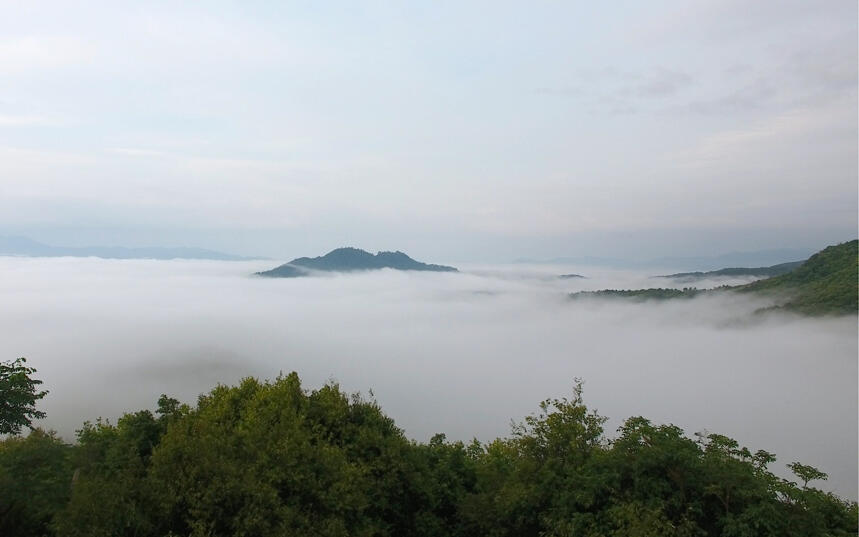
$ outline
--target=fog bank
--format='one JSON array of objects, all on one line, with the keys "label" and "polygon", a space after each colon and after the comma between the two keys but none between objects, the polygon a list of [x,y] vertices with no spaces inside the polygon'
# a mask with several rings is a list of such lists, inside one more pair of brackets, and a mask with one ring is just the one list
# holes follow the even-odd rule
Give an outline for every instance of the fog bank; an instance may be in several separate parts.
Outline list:
[{"label": "fog bank", "polygon": [[[830,473],[830,480],[817,485],[854,499],[857,495],[857,318],[807,319],[791,316],[754,319],[749,313],[766,304],[748,296],[721,296],[653,303],[566,299],[566,293],[581,290],[669,286],[670,280],[651,280],[651,275],[573,267],[483,266],[461,267],[462,273],[407,273],[392,271],[293,279],[256,278],[249,274],[275,266],[277,262],[167,261],[0,257],[0,360],[26,356],[50,392],[40,407],[49,414],[43,425],[56,429],[69,440],[83,421],[153,406],[159,394],[166,393],[190,403],[217,383],[234,383],[244,376],[272,378],[280,372],[297,371],[308,389],[335,378],[345,391],[372,391],[383,408],[410,437],[423,440],[440,431],[452,438],[489,440],[509,433],[509,425],[535,410],[540,399],[570,395],[574,376],[585,379],[585,403],[612,419],[605,426],[610,437],[622,420],[635,414],[683,427],[689,435],[702,429],[727,435],[752,448],[776,452],[779,466],[797,460]],[[583,273],[588,279],[556,279],[562,273]]]}]

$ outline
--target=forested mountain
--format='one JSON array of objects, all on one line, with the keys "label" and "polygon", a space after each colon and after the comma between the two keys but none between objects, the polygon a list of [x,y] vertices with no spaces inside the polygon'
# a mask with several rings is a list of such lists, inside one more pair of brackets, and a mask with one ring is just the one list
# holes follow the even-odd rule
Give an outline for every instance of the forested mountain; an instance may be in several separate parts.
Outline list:
[{"label": "forested mountain", "polygon": [[830,246],[812,256],[800,266],[786,274],[740,286],[737,290],[741,292],[749,292],[787,297],[786,301],[779,303],[779,308],[808,314],[845,313],[856,313],[859,306],[859,297],[857,297],[857,280],[859,280],[859,241],[855,240],[837,245]]},{"label": "forested mountain", "polygon": [[418,262],[402,252],[379,252],[375,255],[357,248],[346,247],[335,249],[323,256],[313,258],[303,257],[295,259],[271,270],[257,273],[258,275],[272,277],[295,277],[306,276],[314,271],[341,272],[360,271],[387,268],[398,270],[452,272],[458,271],[454,267]]},{"label": "forested mountain", "polygon": [[703,272],[699,271],[695,272],[687,272],[656,276],[656,278],[668,278],[682,283],[686,283],[711,278],[749,276],[772,277],[787,273],[802,265],[803,261],[796,261],[794,262],[783,263],[767,267],[761,267],[747,268],[735,267]]},{"label": "forested mountain", "polygon": [[734,292],[743,293],[753,293],[775,299],[777,304],[767,310],[780,309],[810,315],[835,315],[857,313],[859,306],[857,283],[859,279],[859,256],[857,250],[858,240],[828,247],[812,256],[806,261],[784,274],[738,286],[723,286],[709,290],[700,290],[695,288],[673,289],[656,288],[629,290],[604,290],[573,293],[569,296],[575,299],[589,297],[607,297],[630,298],[639,300],[654,299],[689,298],[703,294]]},{"label": "forested mountain", "polygon": [[162,395],[154,413],[148,410],[125,414],[114,424],[101,420],[83,425],[73,446],[42,430],[0,441],[0,536],[227,536],[250,535],[520,537],[569,536],[856,536],[857,506],[813,487],[813,481],[828,477],[813,467],[793,462],[795,481],[782,480],[767,469],[776,456],[764,450],[751,451],[726,436],[715,434],[688,436],[677,426],[654,424],[641,416],[627,419],[612,439],[603,434],[604,418],[585,406],[578,382],[571,397],[541,402],[538,412],[512,428],[511,436],[484,443],[449,442],[439,434],[425,444],[408,440],[376,402],[342,393],[335,383],[308,392],[294,373],[267,383],[248,378],[235,387],[219,386],[190,406]]}]

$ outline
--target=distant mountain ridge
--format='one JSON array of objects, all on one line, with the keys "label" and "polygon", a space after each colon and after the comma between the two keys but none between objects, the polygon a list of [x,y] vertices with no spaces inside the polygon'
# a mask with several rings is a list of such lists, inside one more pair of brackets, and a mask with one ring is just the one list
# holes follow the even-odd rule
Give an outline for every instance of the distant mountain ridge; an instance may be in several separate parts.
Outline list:
[{"label": "distant mountain ridge", "polygon": [[269,277],[296,277],[307,276],[314,271],[331,272],[347,272],[373,270],[388,268],[398,270],[413,271],[457,272],[456,268],[442,265],[422,263],[413,259],[401,251],[381,251],[374,255],[361,249],[350,247],[343,247],[331,251],[323,256],[313,258],[301,257],[270,270],[256,273],[257,275]]},{"label": "distant mountain ridge", "polygon": [[518,259],[513,263],[548,264],[559,264],[585,266],[602,266],[629,269],[662,269],[671,268],[687,271],[710,271],[717,270],[723,267],[760,267],[771,266],[799,259],[807,259],[816,250],[799,248],[786,248],[744,252],[733,252],[712,256],[664,257],[642,260],[587,256],[583,257],[560,257],[546,260]]},{"label": "distant mountain ridge", "polygon": [[138,248],[94,246],[90,247],[64,247],[47,245],[28,238],[19,236],[5,237],[0,236],[0,256],[41,257],[95,257],[109,259],[158,259],[162,260],[177,259],[191,259],[233,261],[252,260],[261,258],[247,257],[199,248],[177,247],[146,247]]},{"label": "distant mountain ridge", "polygon": [[663,278],[672,279],[681,283],[687,283],[709,278],[724,277],[756,276],[767,277],[772,277],[787,273],[800,266],[804,261],[791,262],[783,263],[767,267],[757,267],[751,268],[733,267],[703,272],[699,271],[678,273],[667,275],[654,276],[654,278]]}]

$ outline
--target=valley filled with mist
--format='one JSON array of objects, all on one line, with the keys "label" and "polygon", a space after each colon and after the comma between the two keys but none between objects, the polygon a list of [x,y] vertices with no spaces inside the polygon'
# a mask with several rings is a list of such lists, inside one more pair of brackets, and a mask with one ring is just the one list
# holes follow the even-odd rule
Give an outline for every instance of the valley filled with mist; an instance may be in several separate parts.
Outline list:
[{"label": "valley filled with mist", "polygon": [[[50,392],[39,405],[48,417],[37,424],[71,441],[85,420],[115,419],[125,412],[152,407],[162,392],[190,404],[219,383],[234,385],[247,376],[273,380],[280,373],[298,372],[305,386],[316,388],[333,379],[347,392],[370,393],[409,438],[424,442],[437,432],[451,439],[488,441],[509,434],[511,423],[533,413],[544,398],[570,396],[575,377],[583,379],[585,403],[610,419],[604,428],[609,438],[626,417],[639,415],[687,430],[726,434],[752,449],[766,449],[777,454],[776,473],[787,475],[783,464],[799,460],[830,474],[818,487],[855,500],[857,496],[857,345],[855,316],[805,317],[788,313],[754,314],[773,300],[747,294],[714,295],[674,301],[569,300],[569,292],[654,287],[653,272],[620,271],[591,267],[532,265],[457,265],[460,273],[383,270],[292,279],[262,278],[252,275],[277,264],[271,261],[135,260],[0,257],[0,294],[5,298],[0,318],[2,356],[26,356]],[[695,282],[698,288],[746,283],[754,278],[720,278]],[[574,272],[586,278],[558,278]]]},{"label": "valley filled with mist", "polygon": [[701,2],[77,2],[46,0],[3,3],[0,36],[0,537],[293,537],[859,537],[859,227],[859,3],[713,0]]}]

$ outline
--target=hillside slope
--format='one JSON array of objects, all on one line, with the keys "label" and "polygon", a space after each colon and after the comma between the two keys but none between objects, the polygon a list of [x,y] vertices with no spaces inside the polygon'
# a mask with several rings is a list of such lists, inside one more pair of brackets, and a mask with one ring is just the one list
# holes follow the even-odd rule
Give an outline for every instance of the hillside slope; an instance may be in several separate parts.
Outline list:
[{"label": "hillside slope", "polygon": [[788,300],[776,307],[811,315],[856,313],[859,306],[857,295],[857,279],[859,279],[859,259],[857,250],[859,241],[854,240],[828,247],[812,256],[804,263],[789,273],[737,287],[735,291],[777,295],[784,295]]}]

